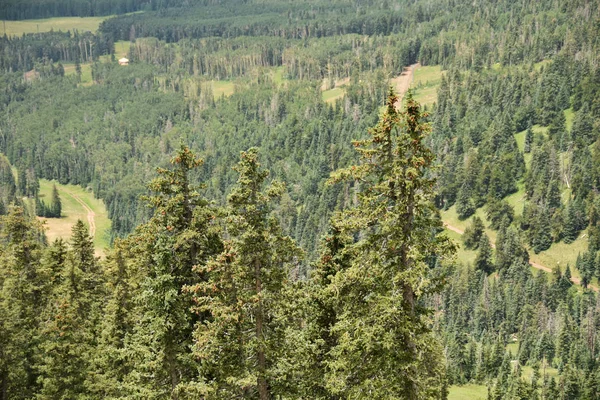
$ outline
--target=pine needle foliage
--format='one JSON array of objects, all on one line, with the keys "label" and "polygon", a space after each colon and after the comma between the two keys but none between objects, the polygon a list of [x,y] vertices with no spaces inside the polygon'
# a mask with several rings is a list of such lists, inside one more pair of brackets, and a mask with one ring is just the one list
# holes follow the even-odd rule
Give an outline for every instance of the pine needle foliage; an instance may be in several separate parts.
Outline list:
[{"label": "pine needle foliage", "polygon": [[439,259],[453,253],[454,245],[441,233],[442,224],[433,204],[435,180],[430,177],[434,156],[424,143],[429,127],[418,104],[409,93],[403,112],[396,111],[397,97],[390,90],[385,111],[367,139],[355,141],[354,145],[360,156],[359,164],[335,172],[329,182],[354,181],[357,189],[357,205],[335,215],[331,224],[343,234],[358,239],[341,250],[351,256],[348,267],[337,272],[324,290],[334,301],[336,320],[331,330],[336,342],[328,355],[326,384],[331,394],[344,398],[400,399],[439,398],[443,380],[442,353],[430,331],[429,309],[424,306],[423,299],[441,290],[440,274],[433,268]]},{"label": "pine needle foliage", "polygon": [[287,283],[290,272],[301,255],[301,251],[290,237],[284,235],[277,219],[271,215],[274,200],[283,193],[284,185],[278,182],[265,183],[269,173],[261,168],[256,147],[241,153],[241,160],[234,169],[240,174],[237,184],[228,198],[228,205],[222,216],[224,250],[209,260],[205,265],[197,267],[197,272],[208,278],[189,288],[195,295],[197,315],[210,315],[198,325],[195,334],[194,354],[202,361],[206,385],[196,385],[197,390],[207,399],[271,399],[278,392],[277,383],[276,363],[283,349],[283,328],[278,321],[284,305],[283,290]]}]

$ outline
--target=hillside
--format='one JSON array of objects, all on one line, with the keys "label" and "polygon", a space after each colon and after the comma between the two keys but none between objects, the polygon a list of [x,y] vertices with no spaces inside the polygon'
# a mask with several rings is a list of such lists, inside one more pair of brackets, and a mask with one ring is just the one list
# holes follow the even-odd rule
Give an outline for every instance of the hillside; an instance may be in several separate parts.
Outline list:
[{"label": "hillside", "polygon": [[600,400],[600,96],[600,0],[498,0],[291,1],[283,0],[7,0],[0,3],[5,32],[0,41],[0,400],[34,398],[287,399],[387,399]]},{"label": "hillside", "polygon": [[56,185],[62,202],[62,218],[40,218],[46,227],[46,236],[50,242],[57,238],[69,239],[73,227],[78,220],[82,220],[88,227],[90,235],[93,239],[94,246],[97,255],[101,256],[105,255],[105,251],[110,245],[110,222],[106,208],[101,200],[94,198],[93,194],[78,186],[72,185],[62,185],[55,182],[42,179],[40,182],[40,200],[50,199],[53,185]]}]

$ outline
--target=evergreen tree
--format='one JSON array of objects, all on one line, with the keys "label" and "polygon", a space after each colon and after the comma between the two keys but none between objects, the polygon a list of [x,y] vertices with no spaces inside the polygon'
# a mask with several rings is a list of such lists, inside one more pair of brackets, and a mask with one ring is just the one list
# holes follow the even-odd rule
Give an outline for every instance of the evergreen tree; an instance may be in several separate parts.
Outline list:
[{"label": "evergreen tree", "polygon": [[524,153],[528,155],[531,151],[531,147],[533,142],[534,136],[531,121],[530,121],[526,132],[524,144]]},{"label": "evergreen tree", "polygon": [[61,200],[56,187],[56,184],[53,184],[52,194],[52,198],[50,206],[50,211],[51,217],[56,218],[60,218],[62,215],[62,205]]},{"label": "evergreen tree", "polygon": [[467,249],[477,249],[482,236],[484,233],[484,226],[483,222],[479,217],[475,216],[472,220],[470,225],[465,229],[462,239],[464,244]]},{"label": "evergreen tree", "polygon": [[4,399],[24,399],[34,397],[38,387],[36,382],[38,372],[35,367],[41,354],[39,347],[38,327],[40,322],[39,311],[44,305],[47,280],[40,266],[42,244],[39,239],[40,227],[29,219],[22,208],[11,206],[7,215],[0,217],[0,243],[2,247],[0,254],[0,397]]},{"label": "evergreen tree", "polygon": [[494,271],[493,256],[493,252],[490,241],[486,234],[482,234],[478,247],[479,249],[475,261],[475,268],[480,271],[484,272],[485,274],[489,274]]},{"label": "evergreen tree", "polygon": [[533,237],[531,242],[533,249],[536,254],[542,251],[547,250],[551,246],[553,241],[552,237],[550,219],[546,210],[542,210],[539,216],[539,221],[538,219],[537,225],[532,233]]},{"label": "evergreen tree", "polygon": [[39,368],[41,389],[40,393],[42,398],[79,398],[89,393],[89,387],[85,384],[88,377],[90,361],[93,357],[98,336],[99,322],[102,316],[102,303],[104,295],[104,280],[95,257],[93,243],[86,226],[79,219],[72,229],[70,244],[71,248],[67,253],[63,273],[44,314],[45,323],[42,329],[43,340],[42,347],[44,354]]},{"label": "evergreen tree", "polygon": [[228,198],[228,208],[224,216],[226,234],[223,251],[197,270],[208,279],[191,287],[195,293],[196,312],[200,315],[210,315],[197,328],[195,334],[194,354],[199,358],[206,369],[205,376],[210,378],[207,383],[209,389],[202,395],[209,399],[235,398],[264,400],[274,398],[278,391],[277,357],[281,352],[283,344],[282,328],[278,322],[282,316],[278,315],[284,306],[282,292],[299,251],[291,238],[284,236],[276,218],[270,215],[273,199],[280,196],[285,188],[281,183],[273,182],[269,187],[264,188],[268,172],[260,168],[257,149],[253,148],[241,154],[241,160],[235,169],[240,174],[237,185]]},{"label": "evergreen tree", "polygon": [[[422,144],[428,130],[419,106],[409,93],[404,113],[400,115],[396,110],[397,97],[391,92],[387,99],[386,110],[377,126],[370,130],[370,138],[354,143],[361,156],[360,164],[336,172],[332,178],[333,182],[352,178],[361,182],[357,205],[337,215],[332,223],[344,234],[357,235],[358,241],[342,250],[351,256],[349,267],[336,274],[326,291],[334,298],[337,321],[331,329],[337,342],[329,353],[327,387],[333,395],[347,398],[360,397],[367,393],[374,399],[404,398],[410,399],[439,397],[443,384],[439,350],[423,319],[427,311],[419,305],[420,297],[439,290],[429,266],[433,257],[442,257],[454,248],[444,237],[435,234],[442,226],[432,206],[434,181],[426,176],[434,155]],[[427,283],[421,279],[426,276],[431,276]]]},{"label": "evergreen tree", "polygon": [[91,359],[86,384],[90,394],[99,398],[118,398],[127,390],[122,386],[126,376],[130,373],[133,366],[127,362],[125,350],[125,341],[132,332],[135,324],[133,309],[133,297],[139,288],[135,275],[129,262],[132,258],[125,243],[121,241],[116,241],[113,250],[107,257],[105,264],[107,279],[107,292],[110,296],[103,313],[103,317],[100,323],[97,343]]},{"label": "evergreen tree", "polygon": [[186,292],[184,288],[198,283],[204,278],[193,270],[194,266],[203,264],[211,256],[223,250],[214,228],[215,211],[190,182],[190,173],[203,163],[184,145],[171,160],[174,170],[158,169],[159,176],[148,185],[157,194],[146,199],[154,213],[149,222],[138,227],[135,232],[128,240],[133,257],[131,261],[142,276],[140,286],[134,299],[133,317],[137,321],[130,339],[126,342],[125,351],[128,355],[128,360],[134,368],[125,378],[125,385],[134,395],[145,398],[158,397],[177,397],[182,387],[196,379],[199,365],[192,353],[192,334],[199,317],[190,310],[194,304],[191,293]]},{"label": "evergreen tree", "polygon": [[467,186],[463,184],[458,193],[456,203],[456,211],[459,217],[459,219],[463,220],[473,215],[476,210],[470,195],[470,190]]}]

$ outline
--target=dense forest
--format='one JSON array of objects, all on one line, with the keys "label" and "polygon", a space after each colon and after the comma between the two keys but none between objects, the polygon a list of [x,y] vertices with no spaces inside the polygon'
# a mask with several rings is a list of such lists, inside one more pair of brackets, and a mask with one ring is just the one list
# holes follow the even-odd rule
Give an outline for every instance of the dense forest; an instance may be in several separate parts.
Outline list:
[{"label": "dense forest", "polygon": [[[600,399],[600,295],[600,4],[597,0],[555,1],[462,0],[330,1],[234,0],[212,1],[86,1],[38,0],[1,3],[0,18],[11,19],[125,14],[105,19],[97,32],[59,31],[0,37],[0,399],[50,398],[355,399],[447,399],[458,386],[478,387],[487,399]],[[112,223],[106,257],[97,258],[86,223],[76,223],[70,237],[49,242],[39,219],[65,216],[56,185],[77,184],[104,201]],[[415,93],[394,92],[400,73],[438,66],[434,100]],[[565,263],[540,266],[530,258],[556,248],[578,252]],[[51,197],[40,196],[40,179],[54,181]],[[118,65],[119,52],[125,52],[131,65]],[[450,232],[461,232],[459,241],[450,241]],[[342,93],[329,101],[326,93]]]}]

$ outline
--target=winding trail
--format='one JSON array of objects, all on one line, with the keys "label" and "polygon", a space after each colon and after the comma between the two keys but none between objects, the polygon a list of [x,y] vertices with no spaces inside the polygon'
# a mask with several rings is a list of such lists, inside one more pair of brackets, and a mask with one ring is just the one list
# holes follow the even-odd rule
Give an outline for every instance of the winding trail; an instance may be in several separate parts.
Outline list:
[{"label": "winding trail", "polygon": [[75,194],[71,192],[66,191],[66,193],[70,196],[76,201],[85,209],[87,213],[87,217],[89,228],[89,235],[93,238],[95,238],[96,229],[95,218],[95,212],[80,198]]},{"label": "winding trail", "polygon": [[[529,264],[534,268],[548,273],[552,273],[552,269],[535,262],[529,260]],[[445,222],[444,221],[444,225],[447,229],[459,234],[459,235],[463,235],[464,231]],[[571,281],[577,285],[581,285],[581,280],[575,277],[571,277]],[[600,290],[589,283],[588,287],[597,292]],[[496,248],[494,244],[491,244],[492,248]]]}]

